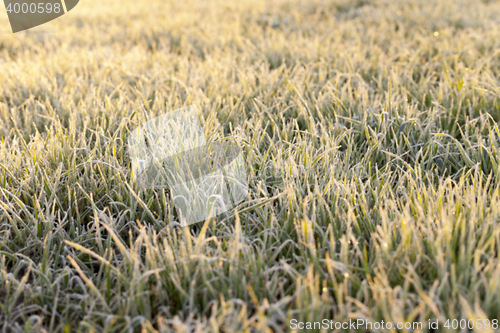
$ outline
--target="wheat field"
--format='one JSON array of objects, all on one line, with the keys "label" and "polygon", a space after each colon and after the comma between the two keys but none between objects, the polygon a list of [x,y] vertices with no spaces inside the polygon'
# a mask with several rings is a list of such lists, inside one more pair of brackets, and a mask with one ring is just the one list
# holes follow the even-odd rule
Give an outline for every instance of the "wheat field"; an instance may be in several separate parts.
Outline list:
[{"label": "wheat field", "polygon": [[[405,323],[439,321],[440,328],[382,329],[371,332],[468,332],[473,330],[444,327],[446,320],[500,320],[500,97],[500,1],[433,0],[296,0],[186,1],[83,0],[72,12],[50,23],[22,33],[11,34],[4,7],[0,5],[0,331],[6,332],[296,332],[291,322],[367,320]],[[176,213],[168,190],[141,190],[132,178],[126,137],[145,120],[188,105],[197,105],[207,138],[232,136],[240,145],[248,171],[249,197],[229,215],[182,228],[175,225]],[[493,325],[473,332],[495,332]],[[330,332],[318,327],[303,332]],[[333,329],[338,332],[367,331],[348,329]]]}]

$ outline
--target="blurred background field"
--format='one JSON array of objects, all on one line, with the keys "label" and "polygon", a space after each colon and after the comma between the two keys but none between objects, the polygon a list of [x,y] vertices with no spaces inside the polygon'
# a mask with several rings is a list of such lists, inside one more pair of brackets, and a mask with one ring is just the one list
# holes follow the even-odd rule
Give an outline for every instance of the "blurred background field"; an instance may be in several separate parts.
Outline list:
[{"label": "blurred background field", "polygon": [[[307,321],[365,319],[375,322],[424,322],[430,319],[500,319],[500,131],[497,124],[500,117],[500,1],[403,0],[221,1],[180,1],[84,0],[70,13],[46,25],[13,35],[0,5],[0,329],[5,332],[267,332],[291,331],[289,320]],[[128,134],[147,119],[195,103],[208,138],[231,135],[240,143],[248,167],[250,190],[248,198],[232,215],[181,229],[173,225],[175,214],[168,190],[141,191],[133,181],[126,143]],[[496,332],[492,325],[477,332]],[[440,326],[439,332],[460,332]]]}]

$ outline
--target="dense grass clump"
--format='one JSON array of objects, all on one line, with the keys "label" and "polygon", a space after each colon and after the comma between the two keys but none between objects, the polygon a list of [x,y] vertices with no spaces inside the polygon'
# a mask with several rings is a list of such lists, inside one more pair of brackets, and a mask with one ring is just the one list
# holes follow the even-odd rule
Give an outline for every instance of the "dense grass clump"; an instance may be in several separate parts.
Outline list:
[{"label": "dense grass clump", "polygon": [[[500,77],[500,3],[495,1],[408,0],[400,1],[372,0],[180,1],[85,0],[66,16],[24,34],[0,34],[0,329],[4,332],[269,332],[290,331],[290,320],[306,321],[364,319],[389,322],[425,322],[431,319],[500,319]],[[140,190],[132,179],[126,136],[147,119],[195,103],[208,138],[232,135],[242,147],[249,172],[249,200],[237,207],[233,215],[182,228],[175,226],[176,215],[168,190]],[[7,16],[2,14],[1,27],[8,32]],[[441,332],[461,331],[440,327]]]}]

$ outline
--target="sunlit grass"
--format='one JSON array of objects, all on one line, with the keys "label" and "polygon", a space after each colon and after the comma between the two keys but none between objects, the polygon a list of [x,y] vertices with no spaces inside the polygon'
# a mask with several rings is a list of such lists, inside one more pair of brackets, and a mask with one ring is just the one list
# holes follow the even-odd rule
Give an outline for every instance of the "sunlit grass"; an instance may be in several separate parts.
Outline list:
[{"label": "sunlit grass", "polygon": [[[500,3],[492,1],[368,0],[288,1],[188,2],[83,0],[71,13],[41,28],[55,33],[0,34],[0,327],[9,332],[194,331],[199,332],[288,331],[290,318],[302,321],[365,319],[396,322],[500,317],[500,185],[499,74],[500,66]],[[249,173],[250,197],[230,216],[180,229],[169,224],[177,219],[168,190],[142,191],[132,179],[127,147],[128,134],[147,119],[194,103],[198,107],[207,138],[232,135],[241,145]]]}]

